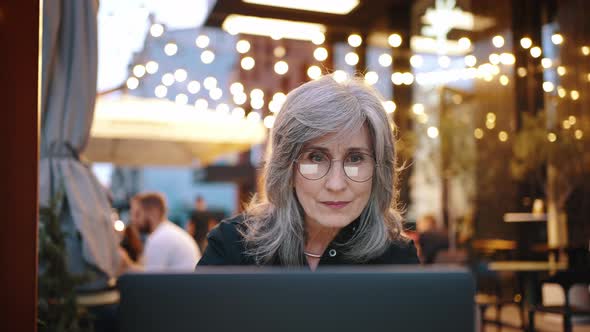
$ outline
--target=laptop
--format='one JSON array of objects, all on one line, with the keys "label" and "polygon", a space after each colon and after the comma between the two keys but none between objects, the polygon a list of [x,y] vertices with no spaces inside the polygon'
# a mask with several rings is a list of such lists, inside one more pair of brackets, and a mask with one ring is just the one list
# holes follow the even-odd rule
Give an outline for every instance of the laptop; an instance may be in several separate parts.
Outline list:
[{"label": "laptop", "polygon": [[308,332],[319,331],[357,332],[362,331],[401,331],[424,332],[438,331],[471,332],[475,330],[474,281],[468,270],[460,268],[391,267],[375,267],[323,269],[316,272],[246,267],[199,267],[198,272],[186,274],[129,274],[121,277],[117,283],[121,293],[120,308],[120,331],[210,331],[223,332],[254,331],[267,332],[304,331]]}]

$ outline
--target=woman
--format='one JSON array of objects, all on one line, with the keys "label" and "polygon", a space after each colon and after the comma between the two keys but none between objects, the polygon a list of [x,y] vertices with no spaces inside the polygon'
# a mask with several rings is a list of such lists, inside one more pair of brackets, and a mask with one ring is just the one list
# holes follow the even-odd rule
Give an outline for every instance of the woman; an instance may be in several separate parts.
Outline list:
[{"label": "woman", "polygon": [[397,207],[396,170],[393,130],[377,93],[360,79],[352,79],[339,84],[329,75],[318,80],[309,82],[290,92],[276,119],[272,133],[272,150],[265,168],[264,192],[261,198],[255,198],[243,215],[220,223],[209,235],[209,245],[198,265],[255,265],[307,266],[314,271],[319,265],[348,264],[419,264],[414,244],[401,235],[402,219]]}]

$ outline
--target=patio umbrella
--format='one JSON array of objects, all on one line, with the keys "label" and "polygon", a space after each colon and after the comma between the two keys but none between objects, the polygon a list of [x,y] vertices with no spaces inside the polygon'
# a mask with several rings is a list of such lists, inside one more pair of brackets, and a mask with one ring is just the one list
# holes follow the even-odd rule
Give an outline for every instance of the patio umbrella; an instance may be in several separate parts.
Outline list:
[{"label": "patio umbrella", "polygon": [[122,166],[161,165],[187,166],[196,165],[205,166],[224,154],[239,152],[250,149],[252,145],[262,143],[266,135],[266,130],[259,120],[254,121],[246,119],[241,115],[235,115],[209,110],[197,110],[194,106],[180,105],[168,100],[143,98],[126,95],[118,97],[109,95],[98,98],[89,143],[83,154],[85,158],[95,162],[108,162]]},{"label": "patio umbrella", "polygon": [[98,3],[94,1],[62,0],[46,0],[43,7],[42,94],[42,112],[40,162],[40,205],[46,205],[57,192],[62,191],[64,196],[61,212],[63,227],[67,237],[66,241],[69,267],[71,271],[80,272],[90,269],[97,270],[110,277],[115,276],[119,261],[117,240],[110,217],[111,209],[106,192],[101,186],[89,168],[80,162],[79,156],[86,146],[93,116],[96,92],[97,72],[97,23],[96,19]]}]

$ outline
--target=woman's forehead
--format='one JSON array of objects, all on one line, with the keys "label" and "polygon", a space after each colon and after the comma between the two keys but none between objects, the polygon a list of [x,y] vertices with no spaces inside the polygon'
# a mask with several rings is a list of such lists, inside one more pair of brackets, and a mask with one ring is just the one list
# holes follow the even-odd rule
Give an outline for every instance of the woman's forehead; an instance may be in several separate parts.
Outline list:
[{"label": "woman's forehead", "polygon": [[331,151],[334,150],[342,150],[359,149],[372,150],[372,146],[369,131],[366,124],[355,130],[348,133],[332,133],[322,136],[304,144],[304,149],[314,147],[320,147]]}]

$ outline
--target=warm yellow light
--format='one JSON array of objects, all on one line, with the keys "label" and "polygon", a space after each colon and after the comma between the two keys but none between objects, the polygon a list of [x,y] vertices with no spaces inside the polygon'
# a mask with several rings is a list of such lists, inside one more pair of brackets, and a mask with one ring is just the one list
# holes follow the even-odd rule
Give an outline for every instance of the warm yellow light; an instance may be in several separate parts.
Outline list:
[{"label": "warm yellow light", "polygon": [[195,94],[199,92],[201,87],[199,82],[194,80],[188,83],[187,88],[190,94]]},{"label": "warm yellow light", "polygon": [[156,73],[158,71],[159,67],[158,63],[154,61],[148,61],[146,64],[146,69],[147,73],[152,74]]},{"label": "warm yellow light", "polygon": [[348,44],[352,47],[357,47],[361,45],[362,43],[362,38],[360,35],[356,34],[350,34],[347,40]]},{"label": "warm yellow light", "polygon": [[418,114],[416,117],[418,122],[422,124],[426,124],[427,123],[429,118],[428,115],[424,114]]},{"label": "warm yellow light", "polygon": [[278,7],[326,13],[331,14],[344,15],[349,13],[358,6],[360,0],[324,0],[320,1],[314,0],[299,0],[295,1],[291,0],[243,0],[243,2],[267,6]]},{"label": "warm yellow light", "polygon": [[566,90],[562,87],[560,85],[557,89],[558,95],[560,98],[565,98],[565,97],[567,94]]},{"label": "warm yellow light", "polygon": [[557,139],[557,137],[555,133],[551,132],[549,134],[548,132],[547,138],[549,142],[555,142]]},{"label": "warm yellow light", "polygon": [[501,131],[498,133],[498,137],[501,142],[505,142],[507,141],[509,137],[508,138],[508,133],[505,131]]},{"label": "warm yellow light", "polygon": [[509,78],[505,75],[501,75],[499,79],[499,80],[501,84],[501,85],[505,86],[509,84]]},{"label": "warm yellow light", "polygon": [[504,53],[500,54],[500,62],[505,65],[514,65],[516,60],[514,55],[510,53]]},{"label": "warm yellow light", "polygon": [[247,116],[246,118],[247,120],[253,122],[259,122],[261,117],[259,113],[255,111],[251,111]]},{"label": "warm yellow light", "polygon": [[141,65],[135,65],[133,69],[133,73],[136,77],[140,78],[144,76],[146,72],[146,70],[145,66]]},{"label": "warm yellow light", "polygon": [[412,73],[408,72],[404,72],[402,75],[402,83],[406,85],[410,85],[413,83],[414,79],[414,77]]},{"label": "warm yellow light", "polygon": [[499,54],[493,53],[489,55],[489,59],[490,63],[496,65],[500,63],[500,56],[498,55]]},{"label": "warm yellow light", "polygon": [[505,43],[505,41],[503,37],[499,35],[497,35],[493,37],[492,41],[493,45],[497,48],[501,48]]},{"label": "warm yellow light", "polygon": [[484,134],[483,130],[480,128],[476,128],[474,131],[474,137],[477,139],[482,139]]},{"label": "warm yellow light", "polygon": [[590,73],[588,73],[587,76],[587,81],[590,82]]},{"label": "warm yellow light", "polygon": [[391,101],[384,101],[382,104],[386,112],[386,113],[390,114],[394,112],[395,112],[397,106],[396,106],[395,102]]},{"label": "warm yellow light", "polygon": [[413,105],[412,108],[413,113],[417,115],[420,114],[424,114],[425,110],[424,105],[419,103],[417,103]]},{"label": "warm yellow light", "polygon": [[386,67],[390,66],[392,64],[392,60],[393,60],[390,54],[384,53],[379,56],[378,61],[381,66]]},{"label": "warm yellow light", "polygon": [[123,221],[121,220],[116,220],[114,223],[114,228],[117,232],[121,232],[124,231],[125,227],[125,225]]},{"label": "warm yellow light", "polygon": [[208,36],[206,35],[200,35],[196,38],[195,42],[196,46],[200,48],[205,48],[209,46],[210,40]]},{"label": "warm yellow light", "polygon": [[162,85],[158,85],[155,89],[154,92],[156,97],[161,98],[165,97],[167,94],[167,90],[166,86]]},{"label": "warm yellow light", "polygon": [[348,52],[345,56],[345,61],[347,65],[353,66],[357,64],[359,60],[359,55],[354,52]]},{"label": "warm yellow light", "polygon": [[202,62],[205,64],[209,64],[213,62],[215,58],[215,54],[211,51],[210,50],[206,50],[202,52],[200,57]]},{"label": "warm yellow light", "polygon": [[179,93],[175,98],[175,102],[180,105],[186,105],[188,102],[188,96],[182,93]]},{"label": "warm yellow light", "polygon": [[159,37],[163,34],[164,30],[164,28],[161,24],[155,23],[157,24],[153,24],[150,28],[150,34],[154,37]]},{"label": "warm yellow light", "polygon": [[543,58],[541,61],[541,64],[543,68],[547,69],[551,67],[553,63],[551,59],[547,58]]},{"label": "warm yellow light", "polygon": [[416,68],[420,68],[423,64],[423,60],[422,56],[416,54],[410,57],[410,63],[412,67]]},{"label": "warm yellow light", "polygon": [[232,111],[231,113],[232,117],[240,119],[244,118],[245,114],[245,110],[241,107],[235,107]]},{"label": "warm yellow light", "polygon": [[174,73],[175,80],[178,82],[184,82],[187,78],[188,75],[186,70],[182,69],[177,69]]},{"label": "warm yellow light", "polygon": [[365,80],[369,85],[373,85],[376,84],[379,78],[377,73],[373,71],[368,71],[364,76]]},{"label": "warm yellow light", "polygon": [[257,110],[261,109],[264,105],[264,100],[262,99],[251,99],[250,102],[251,107],[256,110]]},{"label": "warm yellow light", "polygon": [[532,45],[532,40],[530,38],[526,37],[522,38],[521,37],[520,43],[522,48],[526,49],[530,48]]},{"label": "warm yellow light", "polygon": [[236,49],[239,53],[243,54],[246,53],[250,50],[251,46],[250,42],[246,40],[239,40],[236,44]]},{"label": "warm yellow light", "polygon": [[465,64],[469,67],[472,67],[476,65],[477,61],[476,57],[473,55],[466,55],[464,59]]},{"label": "warm yellow light", "polygon": [[450,66],[451,62],[451,61],[450,57],[442,55],[444,56],[438,56],[438,64],[443,68],[447,68]]},{"label": "warm yellow light", "polygon": [[486,115],[486,121],[489,122],[495,122],[496,120],[496,115],[494,113],[490,112],[489,111]]},{"label": "warm yellow light", "polygon": [[496,123],[495,122],[487,121],[486,122],[486,128],[488,128],[490,130],[494,128],[495,128]]},{"label": "warm yellow light", "polygon": [[273,52],[274,56],[278,58],[282,58],[286,53],[286,49],[282,46],[278,46],[274,48]]},{"label": "warm yellow light", "polygon": [[206,111],[208,108],[208,102],[207,100],[203,98],[200,98],[196,100],[195,104],[195,108],[200,111]]},{"label": "warm yellow light", "polygon": [[586,56],[590,55],[590,47],[588,46],[582,46],[581,49],[582,54]]},{"label": "warm yellow light", "polygon": [[241,65],[242,69],[246,70],[250,70],[254,68],[255,64],[255,60],[251,57],[246,57],[241,60]]},{"label": "warm yellow light", "polygon": [[568,120],[564,120],[562,123],[563,128],[566,129],[566,130],[571,128],[571,125],[569,121]]},{"label": "warm yellow light", "polygon": [[542,52],[541,48],[537,46],[530,48],[530,54],[535,58],[537,58],[541,56]]},{"label": "warm yellow light", "polygon": [[543,90],[546,92],[552,92],[554,89],[554,84],[551,82],[548,81],[544,82],[542,86],[543,86]]},{"label": "warm yellow light", "polygon": [[318,31],[314,33],[311,40],[313,44],[318,45],[319,45],[323,44],[325,40],[325,36],[323,32],[319,31]]},{"label": "warm yellow light", "polygon": [[279,104],[283,104],[286,100],[286,95],[282,92],[277,92],[273,95],[272,100],[273,100],[277,101]]},{"label": "warm yellow light", "polygon": [[551,36],[551,40],[553,44],[558,45],[562,44],[564,40],[563,36],[561,34],[557,33]]},{"label": "warm yellow light", "polygon": [[226,114],[230,112],[230,109],[228,105],[224,103],[220,103],[216,108],[216,112]]},{"label": "warm yellow light", "polygon": [[135,77],[131,77],[127,79],[126,84],[128,88],[128,89],[133,90],[137,88],[139,84],[139,80]]},{"label": "warm yellow light", "polygon": [[575,138],[579,140],[582,139],[583,135],[583,131],[579,129],[575,130]]},{"label": "warm yellow light", "polygon": [[400,72],[394,72],[393,74],[392,72],[391,79],[392,83],[396,85],[400,85],[403,84],[403,74]]},{"label": "warm yellow light", "polygon": [[437,127],[432,126],[427,129],[427,133],[428,137],[432,138],[433,139],[439,136],[439,131]]},{"label": "warm yellow light", "polygon": [[519,77],[525,77],[527,75],[527,71],[525,67],[520,67],[517,69],[517,73]]},{"label": "warm yellow light", "polygon": [[203,87],[204,85],[205,89],[209,90],[213,89],[217,87],[217,80],[215,77],[209,76],[205,78],[203,82]]},{"label": "warm yellow light", "polygon": [[568,118],[568,122],[572,125],[575,125],[577,121],[576,117],[572,115],[571,114]]},{"label": "warm yellow light", "polygon": [[564,76],[566,73],[566,68],[563,66],[558,66],[557,68],[557,72],[559,76]]},{"label": "warm yellow light", "polygon": [[317,65],[312,65],[307,69],[307,73],[308,77],[314,80],[320,78],[322,73],[320,67],[316,66]]},{"label": "warm yellow light", "polygon": [[235,34],[239,33],[244,34],[248,34],[264,36],[274,38],[281,38],[311,41],[317,42],[320,38],[320,32],[322,35],[326,28],[324,25],[320,24],[304,22],[274,19],[270,18],[263,18],[252,16],[247,16],[231,14],[227,16],[222,24],[222,28],[230,33]]},{"label": "warm yellow light", "polygon": [[333,73],[333,77],[336,82],[341,83],[347,80],[348,78],[348,74],[342,70],[337,70]]},{"label": "warm yellow light", "polygon": [[173,74],[171,73],[167,73],[162,76],[162,80],[161,80],[163,84],[167,86],[171,86],[174,83],[175,79]]},{"label": "warm yellow light", "polygon": [[167,43],[164,48],[165,55],[172,56],[176,54],[178,50],[178,46],[174,43],[170,42],[172,43]]},{"label": "warm yellow light", "polygon": [[244,86],[239,82],[235,82],[230,85],[230,91],[232,95],[243,93],[244,89]]},{"label": "warm yellow light", "polygon": [[471,47],[471,43],[470,39],[466,37],[463,37],[458,40],[459,47],[465,50],[467,50]]},{"label": "warm yellow light", "polygon": [[388,41],[389,45],[392,47],[396,48],[400,46],[402,42],[402,38],[399,34],[395,33],[394,33],[390,35],[389,34]]},{"label": "warm yellow light", "polygon": [[241,92],[242,93],[238,93],[233,96],[233,100],[236,105],[243,105],[247,100],[247,96],[245,93]]},{"label": "warm yellow light", "polygon": [[210,90],[209,93],[210,98],[214,100],[218,100],[222,97],[223,93],[221,89],[217,87]]},{"label": "warm yellow light", "polygon": [[328,52],[326,48],[322,47],[319,47],[315,49],[313,55],[315,59],[319,61],[323,61],[327,59],[328,55]]},{"label": "warm yellow light", "polygon": [[271,115],[267,115],[264,119],[263,122],[264,126],[269,129],[271,129],[273,127],[275,119],[275,116]]},{"label": "warm yellow light", "polygon": [[574,101],[579,99],[579,95],[580,96],[578,91],[576,90],[571,90],[570,92],[570,96],[573,101],[574,99]]},{"label": "warm yellow light", "polygon": [[281,60],[281,61],[276,62],[274,66],[274,70],[277,74],[282,75],[286,74],[288,71],[289,67],[287,62]]},{"label": "warm yellow light", "polygon": [[253,99],[263,99],[264,97],[264,93],[261,89],[257,88],[254,88],[250,93],[250,98]]}]

